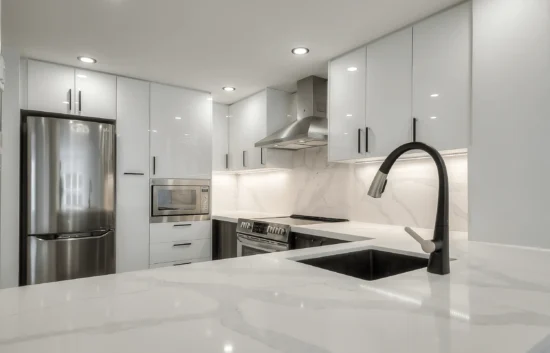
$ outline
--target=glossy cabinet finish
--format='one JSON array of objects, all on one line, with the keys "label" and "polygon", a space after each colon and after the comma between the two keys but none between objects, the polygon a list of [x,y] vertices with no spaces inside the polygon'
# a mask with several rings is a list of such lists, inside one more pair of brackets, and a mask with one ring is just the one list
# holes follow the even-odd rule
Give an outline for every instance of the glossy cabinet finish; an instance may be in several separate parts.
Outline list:
[{"label": "glossy cabinet finish", "polygon": [[367,53],[365,46],[354,51],[332,60],[329,65],[329,152],[329,161],[340,161],[351,160],[365,157],[366,82],[366,75]]},{"label": "glossy cabinet finish", "polygon": [[229,152],[229,108],[226,104],[214,103],[213,106],[213,171],[225,171],[229,169],[229,158],[228,160]]},{"label": "glossy cabinet finish", "polygon": [[162,263],[196,259],[211,257],[212,247],[211,239],[194,239],[196,240],[191,240],[163,243],[151,243],[150,260],[150,264],[153,265],[158,263]]},{"label": "glossy cabinet finish", "polygon": [[116,211],[117,272],[133,271],[147,269],[149,264],[149,177],[149,83],[137,80],[118,77],[117,82],[117,187]]},{"label": "glossy cabinet finish", "polygon": [[152,83],[151,88],[150,149],[152,166],[150,176],[154,178],[173,178],[210,179],[212,168],[212,102],[208,93]]},{"label": "glossy cabinet finish", "polygon": [[75,74],[75,108],[75,114],[84,116],[97,117],[108,119],[116,119],[117,115],[117,80],[116,76],[98,72],[76,69]]},{"label": "glossy cabinet finish", "polygon": [[187,240],[211,238],[211,221],[191,221],[185,222],[163,223],[150,224],[151,232],[150,239],[151,243],[180,241]]},{"label": "glossy cabinet finish", "polygon": [[266,168],[292,168],[292,151],[255,148],[255,143],[272,133],[282,128],[289,123],[289,111],[292,106],[292,94],[282,91],[269,88],[233,104],[229,108],[229,169],[233,171],[254,170]]},{"label": "glossy cabinet finish", "polygon": [[247,110],[244,115],[244,121],[246,133],[242,135],[246,144],[245,148],[246,154],[246,169],[259,169],[263,167],[264,161],[264,155],[265,149],[255,147],[254,144],[258,141],[267,136],[267,91],[263,91],[248,98]]},{"label": "glossy cabinet finish", "polygon": [[27,73],[27,106],[29,110],[34,110],[52,112],[57,113],[70,114],[75,112],[75,103],[76,99],[75,86],[75,69],[71,67],[32,60],[28,60]]},{"label": "glossy cabinet finish", "polygon": [[367,157],[385,157],[397,147],[412,140],[412,120],[411,116],[412,94],[411,90],[412,72],[412,28],[407,28],[383,38],[367,46],[367,73],[366,106],[367,116],[365,125],[368,129],[369,136]]},{"label": "glossy cabinet finish", "polygon": [[246,134],[247,136],[246,116],[245,116],[249,100],[245,99],[231,105],[229,108],[230,115],[229,126],[229,166],[231,170],[236,171],[245,169],[246,161],[246,157],[247,141]]},{"label": "glossy cabinet finish", "polygon": [[470,102],[471,88],[471,3],[468,2],[429,18],[421,22],[413,27],[413,110],[412,114],[417,120],[417,141],[426,143],[441,151],[465,148],[469,145]]}]

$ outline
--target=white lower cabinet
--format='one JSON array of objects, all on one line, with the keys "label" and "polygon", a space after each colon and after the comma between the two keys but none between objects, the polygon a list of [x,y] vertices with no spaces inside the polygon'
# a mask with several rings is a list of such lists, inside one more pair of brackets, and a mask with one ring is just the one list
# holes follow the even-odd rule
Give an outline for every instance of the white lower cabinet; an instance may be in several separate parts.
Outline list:
[{"label": "white lower cabinet", "polygon": [[203,258],[201,259],[197,259],[178,261],[174,261],[162,263],[153,264],[149,267],[150,269],[161,268],[167,267],[182,266],[194,263],[206,262],[211,260],[211,258]]},{"label": "white lower cabinet", "polygon": [[179,241],[187,240],[211,238],[211,221],[194,221],[192,222],[160,223],[150,225],[151,231],[150,239],[151,243],[159,243]]},{"label": "white lower cabinet", "polygon": [[153,265],[177,262],[189,262],[189,260],[202,259],[211,259],[212,244],[211,235],[211,221],[199,221],[168,223],[156,223],[150,224],[150,252],[149,261],[150,269]]},{"label": "white lower cabinet", "polygon": [[192,240],[184,240],[175,242],[161,243],[152,243],[150,246],[150,264],[164,263],[167,262],[188,260],[198,258],[202,258],[211,257],[211,239],[196,239]]}]

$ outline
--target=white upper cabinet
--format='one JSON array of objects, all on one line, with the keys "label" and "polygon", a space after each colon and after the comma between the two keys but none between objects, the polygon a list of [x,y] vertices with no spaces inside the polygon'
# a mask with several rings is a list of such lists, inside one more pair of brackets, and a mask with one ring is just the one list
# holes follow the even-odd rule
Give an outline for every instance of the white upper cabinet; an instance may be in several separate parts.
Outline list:
[{"label": "white upper cabinet", "polygon": [[116,119],[117,114],[116,99],[117,95],[116,88],[116,77],[112,75],[32,60],[28,60],[27,69],[27,108],[31,110],[38,110],[56,113],[71,114],[107,119]]},{"label": "white upper cabinet", "polygon": [[262,169],[267,168],[292,168],[292,151],[254,147],[255,143],[282,128],[291,122],[288,117],[290,108],[292,104],[292,95],[286,92],[267,88],[267,89],[235,103],[229,107],[229,156],[229,169],[233,171]]},{"label": "white upper cabinet", "polygon": [[149,154],[149,82],[119,77],[117,81],[117,183],[116,190],[117,194],[116,203],[116,250],[117,272],[133,271],[147,269],[149,265]]},{"label": "white upper cabinet", "polygon": [[229,107],[224,104],[214,103],[213,106],[213,171],[224,171],[229,169]]},{"label": "white upper cabinet", "polygon": [[244,122],[246,133],[242,135],[246,144],[245,147],[245,168],[250,169],[258,169],[263,167],[264,161],[264,149],[255,147],[254,144],[268,135],[267,134],[267,91],[263,91],[248,98],[248,102]]},{"label": "white upper cabinet", "polygon": [[412,140],[412,119],[411,114],[412,94],[411,90],[412,72],[412,28],[407,28],[383,38],[367,46],[367,70],[366,109],[367,113],[366,124],[368,128],[368,150],[367,157],[385,157],[397,147]]},{"label": "white upper cabinet", "polygon": [[97,72],[78,69],[76,69],[76,79],[75,77],[76,89],[75,102],[76,114],[84,116],[96,117],[108,119],[116,119],[117,113],[116,107],[117,89],[117,79],[115,76]]},{"label": "white upper cabinet", "polygon": [[363,47],[332,60],[329,65],[329,150],[329,161],[338,161],[351,160],[365,157],[366,99],[366,47]]},{"label": "white upper cabinet", "polygon": [[247,128],[245,124],[246,118],[245,116],[247,107],[248,100],[244,99],[231,105],[229,108],[230,115],[229,122],[229,169],[235,171],[241,170],[245,168],[246,146],[245,136],[247,133]]},{"label": "white upper cabinet", "polygon": [[413,27],[413,110],[412,114],[417,120],[417,141],[426,143],[441,151],[467,148],[469,143],[470,104],[471,86],[471,3],[467,2],[423,21]]},{"label": "white upper cabinet", "polygon": [[70,114],[75,112],[75,104],[76,98],[75,87],[75,68],[32,60],[28,60],[28,69],[27,73],[28,79],[27,86],[28,100],[27,105],[28,109],[42,111],[66,114]]},{"label": "white upper cabinet", "polygon": [[150,150],[152,163],[151,178],[187,178],[210,179],[212,170],[212,102],[208,93],[158,84],[151,84]]}]

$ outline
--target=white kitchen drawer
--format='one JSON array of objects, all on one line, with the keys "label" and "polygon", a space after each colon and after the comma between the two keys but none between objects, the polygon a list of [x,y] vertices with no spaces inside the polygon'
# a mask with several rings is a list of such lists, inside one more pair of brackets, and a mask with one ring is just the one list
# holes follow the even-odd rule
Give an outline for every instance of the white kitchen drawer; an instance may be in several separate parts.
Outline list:
[{"label": "white kitchen drawer", "polygon": [[191,222],[158,223],[150,224],[150,243],[163,243],[180,241],[198,239],[206,239],[211,238],[211,221],[195,221]]},{"label": "white kitchen drawer", "polygon": [[193,259],[189,260],[175,261],[163,263],[151,264],[149,267],[150,269],[166,267],[170,267],[188,265],[188,264],[202,262],[211,261],[211,258],[207,257],[209,258]]},{"label": "white kitchen drawer", "polygon": [[170,262],[203,258],[211,257],[211,239],[197,239],[193,240],[187,240],[174,242],[160,243],[155,243],[150,245],[150,264],[154,264]]}]

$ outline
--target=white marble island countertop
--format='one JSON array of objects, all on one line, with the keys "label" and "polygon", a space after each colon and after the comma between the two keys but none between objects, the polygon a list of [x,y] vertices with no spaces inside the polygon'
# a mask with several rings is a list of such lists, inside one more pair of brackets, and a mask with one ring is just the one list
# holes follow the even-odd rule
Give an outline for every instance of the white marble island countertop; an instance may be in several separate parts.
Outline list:
[{"label": "white marble island countertop", "polygon": [[[550,251],[468,242],[461,233],[452,233],[451,256],[458,260],[451,262],[451,274],[446,276],[428,274],[424,269],[370,282],[311,267],[291,260],[368,248],[391,249],[396,252],[419,253],[418,245],[398,227],[348,223],[342,233],[377,239],[337,245],[175,267],[39,285],[0,291],[0,353],[105,352],[235,352],[297,352],[500,352],[548,352],[550,346]],[[335,232],[333,224],[314,232]],[[430,232],[421,229],[420,234],[428,239]]]}]

